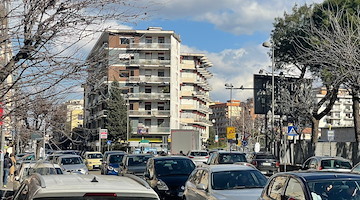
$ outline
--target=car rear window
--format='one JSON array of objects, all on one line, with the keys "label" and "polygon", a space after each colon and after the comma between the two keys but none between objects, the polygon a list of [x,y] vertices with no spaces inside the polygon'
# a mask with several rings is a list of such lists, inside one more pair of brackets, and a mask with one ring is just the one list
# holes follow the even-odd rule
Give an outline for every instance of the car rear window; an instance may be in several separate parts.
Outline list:
[{"label": "car rear window", "polygon": [[121,163],[124,156],[124,154],[116,154],[118,155],[111,154],[109,157],[109,163]]},{"label": "car rear window", "polygon": [[246,158],[244,154],[228,153],[223,153],[219,155],[219,163],[222,164],[232,164],[236,162],[247,162]]},{"label": "car rear window", "polygon": [[260,155],[255,155],[255,159],[276,159],[274,155],[268,154],[264,154]]},{"label": "car rear window", "polygon": [[324,169],[352,169],[351,163],[347,161],[341,160],[330,159],[328,160],[322,160],[321,163],[321,167]]},{"label": "car rear window", "polygon": [[189,159],[168,159],[166,160],[156,160],[155,163],[155,170],[158,176],[178,175],[190,175],[190,174],[195,168],[195,164]]},{"label": "car rear window", "polygon": [[208,156],[208,152],[191,152],[190,155],[193,156]]},{"label": "car rear window", "polygon": [[262,188],[266,185],[267,179],[263,174],[256,170],[243,170],[239,171],[225,171],[215,172],[212,174],[213,178],[212,183],[212,188],[215,190],[226,190],[233,189],[254,188]]},{"label": "car rear window", "polygon": [[88,158],[91,159],[95,159],[104,157],[102,155],[102,154],[88,154]]},{"label": "car rear window", "polygon": [[62,158],[61,160],[61,164],[66,165],[82,164],[83,164],[82,159],[78,157],[69,157],[67,158]]}]

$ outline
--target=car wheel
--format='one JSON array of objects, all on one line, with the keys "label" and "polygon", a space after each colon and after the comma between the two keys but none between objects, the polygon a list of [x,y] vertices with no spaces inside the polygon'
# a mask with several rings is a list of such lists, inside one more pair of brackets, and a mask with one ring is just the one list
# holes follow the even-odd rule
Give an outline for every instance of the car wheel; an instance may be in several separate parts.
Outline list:
[{"label": "car wheel", "polygon": [[100,169],[101,173],[101,175],[104,175],[103,171],[104,170]]}]

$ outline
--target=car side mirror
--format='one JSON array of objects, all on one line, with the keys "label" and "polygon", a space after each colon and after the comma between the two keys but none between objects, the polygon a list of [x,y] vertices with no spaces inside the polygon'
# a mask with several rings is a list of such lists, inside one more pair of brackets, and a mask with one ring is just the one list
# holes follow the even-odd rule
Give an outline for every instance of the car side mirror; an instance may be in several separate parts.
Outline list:
[{"label": "car side mirror", "polygon": [[144,176],[146,179],[152,179],[152,178],[149,173],[145,173]]},{"label": "car side mirror", "polygon": [[207,190],[206,186],[204,184],[200,183],[201,184],[197,184],[196,187],[197,189],[205,191]]}]

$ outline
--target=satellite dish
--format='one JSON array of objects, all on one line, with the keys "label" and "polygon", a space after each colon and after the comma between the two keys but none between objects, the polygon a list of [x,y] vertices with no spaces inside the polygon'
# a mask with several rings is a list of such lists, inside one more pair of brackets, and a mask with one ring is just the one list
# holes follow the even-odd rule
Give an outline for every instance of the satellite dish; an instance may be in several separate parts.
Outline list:
[{"label": "satellite dish", "polygon": [[260,151],[260,143],[256,142],[258,143],[255,143],[254,151],[257,153]]}]

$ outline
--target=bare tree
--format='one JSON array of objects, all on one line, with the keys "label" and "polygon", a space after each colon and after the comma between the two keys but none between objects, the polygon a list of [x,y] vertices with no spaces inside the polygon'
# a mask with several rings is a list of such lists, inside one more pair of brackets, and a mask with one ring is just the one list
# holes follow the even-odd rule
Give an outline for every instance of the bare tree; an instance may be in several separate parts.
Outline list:
[{"label": "bare tree", "polygon": [[[95,38],[97,34],[110,27],[111,24],[116,25],[116,21],[125,22],[135,22],[142,19],[146,16],[146,11],[152,3],[148,1],[118,0],[79,0],[75,1],[67,0],[5,0],[0,3],[0,20],[3,24],[0,28],[1,61],[0,80],[0,100],[6,104],[43,93],[49,96],[66,92],[75,85],[79,87],[80,83],[74,80],[81,80],[83,76],[87,66],[93,64],[85,62],[85,52],[82,50]],[[51,93],[44,92],[54,88]],[[11,114],[11,109],[6,113]]]}]

